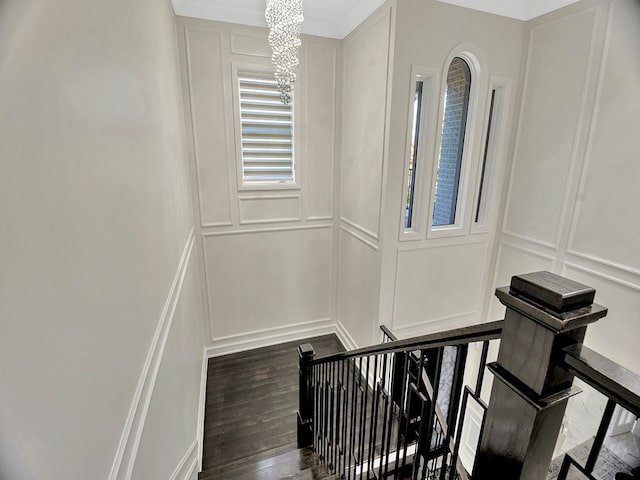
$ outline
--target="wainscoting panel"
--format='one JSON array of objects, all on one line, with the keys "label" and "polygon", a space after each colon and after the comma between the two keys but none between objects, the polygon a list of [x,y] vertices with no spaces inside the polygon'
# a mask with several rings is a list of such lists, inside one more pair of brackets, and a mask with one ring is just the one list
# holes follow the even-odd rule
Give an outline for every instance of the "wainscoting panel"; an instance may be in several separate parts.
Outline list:
[{"label": "wainscoting panel", "polygon": [[335,115],[337,55],[337,47],[308,41],[306,51],[308,56],[306,85],[308,90],[316,93],[307,97],[307,121],[313,120],[309,125],[308,140],[303,147],[306,161],[306,180],[308,196],[308,219],[324,219],[333,217],[333,191],[335,162],[334,158],[335,146]]},{"label": "wainscoting panel", "polygon": [[248,33],[236,32],[231,32],[230,35],[231,40],[230,49],[232,54],[235,54],[271,58],[272,52],[266,37],[265,35],[257,35]]},{"label": "wainscoting panel", "polygon": [[596,302],[610,308],[607,316],[594,324],[588,327],[585,344],[589,347],[608,357],[635,372],[640,372],[640,355],[638,351],[638,338],[640,338],[640,324],[636,321],[640,310],[640,278],[633,284],[579,265],[566,263],[562,273],[572,279],[592,287],[596,289]]},{"label": "wainscoting panel", "polygon": [[440,321],[444,319],[454,318],[478,311],[480,307],[480,294],[483,290],[483,270],[486,260],[486,243],[482,242],[416,250],[400,251],[398,255],[394,309],[394,329]]},{"label": "wainscoting panel", "polygon": [[377,320],[377,313],[379,297],[378,272],[379,253],[373,245],[348,229],[340,229],[341,250],[339,268],[339,287],[338,312],[341,327],[349,341],[360,346],[365,346],[379,340]]},{"label": "wainscoting panel", "polygon": [[[205,29],[188,25],[184,27],[189,89],[190,96],[186,101],[190,106],[196,167],[197,190],[202,226],[212,226],[230,224],[232,220],[230,209],[230,184],[235,184],[235,171],[229,171],[228,155],[234,155],[233,144],[229,144],[228,125],[232,124],[233,118],[227,118],[226,109],[224,66],[223,55],[223,40],[224,32],[213,29]],[[233,183],[229,181],[232,174]]]},{"label": "wainscoting panel", "polygon": [[238,197],[240,217],[240,225],[284,222],[300,220],[300,195],[273,195],[271,196],[242,196]]},{"label": "wainscoting panel", "polygon": [[207,281],[211,328],[213,342],[227,337],[303,323],[331,317],[331,226],[316,228],[288,230],[280,229],[256,231],[252,233],[209,236],[204,236],[205,265]]},{"label": "wainscoting panel", "polygon": [[589,71],[593,56],[593,35],[595,31],[597,10],[592,9],[536,26],[531,31],[527,68],[521,108],[521,114],[503,231],[509,234],[550,246],[558,245],[566,192],[571,180],[572,166],[576,160],[576,143],[586,118],[584,107],[584,96],[589,84]]},{"label": "wainscoting panel", "polygon": [[573,226],[569,248],[572,253],[580,254],[611,265],[631,269],[640,275],[640,251],[637,240],[640,236],[640,224],[637,213],[638,193],[640,137],[637,133],[637,118],[640,111],[640,96],[637,91],[640,84],[640,57],[637,53],[637,47],[640,43],[640,5],[636,2],[621,2],[613,4],[605,40],[605,49],[585,163],[585,174],[581,185],[575,222]]},{"label": "wainscoting panel", "polygon": [[343,126],[341,204],[340,212],[344,219],[377,239],[379,234],[381,199],[381,188],[384,152],[388,55],[381,54],[388,51],[390,39],[390,12],[387,10],[369,18],[366,23],[348,37],[344,43],[343,114]]}]

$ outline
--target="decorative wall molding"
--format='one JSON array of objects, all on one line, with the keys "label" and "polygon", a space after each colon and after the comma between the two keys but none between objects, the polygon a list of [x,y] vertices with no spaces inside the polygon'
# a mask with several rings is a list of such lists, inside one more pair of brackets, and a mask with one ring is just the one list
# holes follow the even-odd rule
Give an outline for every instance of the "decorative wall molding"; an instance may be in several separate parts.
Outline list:
[{"label": "decorative wall molding", "polygon": [[[252,56],[267,58],[271,58],[271,50],[269,46],[267,38],[268,33],[266,30],[260,34],[254,34],[242,32],[231,32],[230,41],[230,52],[233,54]],[[250,45],[243,45],[242,40],[249,40],[251,39],[255,39],[255,43],[249,41]],[[256,46],[261,44],[265,48],[261,51],[255,48]]]},{"label": "decorative wall molding", "polygon": [[398,252],[408,252],[441,248],[447,248],[459,246],[464,246],[476,244],[486,244],[489,242],[489,238],[488,234],[483,233],[474,235],[454,237],[441,238],[419,241],[404,241],[399,243],[397,248]]},{"label": "decorative wall molding", "polygon": [[[238,207],[240,214],[240,225],[264,224],[275,223],[298,222],[301,220],[301,198],[300,194],[284,195],[265,195],[259,196],[255,195],[249,196],[238,196]],[[279,217],[269,217],[264,215],[260,215],[256,218],[246,218],[247,214],[242,207],[252,202],[265,203],[270,201],[294,201],[293,205],[294,215]],[[277,214],[273,204],[269,210]]]},{"label": "decorative wall molding", "polygon": [[556,257],[555,256],[555,250],[548,252],[542,252],[534,249],[529,246],[511,242],[502,238],[499,242],[499,249],[501,250],[503,246],[507,247],[527,253],[541,258],[547,260],[554,261]]},{"label": "decorative wall molding", "polygon": [[562,274],[566,276],[566,269],[572,269],[581,271],[587,274],[601,279],[606,281],[631,290],[634,292],[640,292],[640,284],[635,284],[621,279],[607,274],[584,266],[569,262],[564,262],[562,269]]},{"label": "decorative wall molding", "polygon": [[293,231],[302,230],[325,229],[329,229],[334,226],[331,224],[315,224],[311,225],[307,224],[302,224],[300,225],[276,227],[267,227],[259,229],[255,228],[251,229],[241,229],[212,232],[202,232],[202,237],[209,237],[229,235],[256,234],[272,232]]},{"label": "decorative wall molding", "polygon": [[[588,94],[591,88],[589,74],[592,69],[596,47],[596,35],[598,15],[599,11],[596,7],[567,15],[533,26],[529,32],[524,75],[524,82],[521,94],[514,149],[515,154],[508,182],[506,201],[506,205],[502,220],[501,233],[556,250],[561,247],[563,228],[569,210],[573,210],[569,205],[576,197],[572,195],[575,190],[577,165],[580,159],[578,153],[583,134],[586,112],[585,105]],[[586,63],[585,76],[581,91],[579,107],[575,121],[575,126],[563,192],[562,202],[558,222],[554,227],[553,241],[541,240],[509,230],[507,225],[511,210],[513,186],[520,157],[524,119],[530,87],[530,74],[532,66],[532,58],[535,42],[535,34],[538,30],[588,14],[593,16],[591,27],[590,45]]]},{"label": "decorative wall molding", "polygon": [[617,271],[618,274],[629,274],[635,276],[640,277],[640,270],[623,264],[608,260],[598,256],[570,250],[566,254],[581,259],[600,266]]},{"label": "decorative wall molding", "polygon": [[431,334],[432,333],[471,326],[479,323],[479,311],[471,311],[454,315],[433,319],[429,319],[416,323],[399,326],[393,325],[392,330],[399,338],[409,338],[414,336]]},{"label": "decorative wall molding", "polygon": [[183,457],[173,473],[169,478],[169,480],[189,480],[191,477],[198,463],[197,453],[199,441],[195,439]]},{"label": "decorative wall molding", "polygon": [[[580,166],[584,166],[584,152],[580,152],[584,146],[590,142],[589,134],[591,133],[589,126],[591,118],[587,119],[588,113],[589,93],[592,88],[592,76],[593,66],[596,61],[595,55],[597,48],[597,40],[596,36],[600,11],[598,7],[594,7],[587,10],[570,15],[558,20],[565,20],[583,15],[592,14],[590,45],[584,81],[572,144],[570,161],[564,189],[565,195],[563,199],[561,213],[557,230],[555,242],[561,250],[566,250],[568,241],[564,226],[568,224],[571,231],[575,211],[577,204],[577,192],[579,188],[581,176]],[[596,91],[598,85],[596,79]],[[587,136],[585,140],[585,129]]]},{"label": "decorative wall molding", "polygon": [[[199,153],[200,149],[198,139],[194,105],[193,67],[189,31],[196,31],[204,32],[217,36],[218,49],[218,53],[221,59],[225,58],[223,43],[223,33],[220,29],[202,28],[191,25],[183,25],[183,37],[185,52],[187,90],[185,94],[187,97],[184,104],[187,109],[188,119],[190,125],[191,141],[193,145],[193,160],[195,164],[195,168],[193,172],[197,189],[195,193],[198,201],[198,208],[200,223],[203,227],[208,226],[223,226],[227,224],[232,224],[231,202],[227,201],[227,219],[220,222],[210,222],[205,220],[204,215],[204,208],[206,205],[202,196],[202,179],[200,173],[202,171]],[[223,69],[221,69],[219,79],[221,85],[225,86],[225,79]],[[229,157],[229,146],[226,140],[223,154]],[[228,113],[225,108],[220,114],[224,117],[228,117]],[[226,132],[225,139],[229,139],[229,132]],[[231,122],[225,121],[225,127]]]},{"label": "decorative wall molding", "polygon": [[379,240],[379,235],[376,233],[361,226],[355,222],[348,219],[342,216],[340,218],[341,222],[358,231],[370,237],[374,240]]},{"label": "decorative wall molding", "polygon": [[210,358],[278,344],[307,338],[335,333],[336,329],[332,319],[328,318],[324,318],[308,322],[238,334],[213,339],[212,344],[206,350],[207,357]]},{"label": "decorative wall molding", "polygon": [[374,250],[377,251],[379,250],[379,246],[368,240],[364,237],[353,231],[341,224],[340,228],[341,230],[369,247]]},{"label": "decorative wall molding", "polygon": [[233,222],[213,222],[209,223],[205,223],[201,224],[201,228],[205,229],[208,228],[215,228],[228,227],[233,226]]},{"label": "decorative wall molding", "polygon": [[339,320],[335,326],[335,333],[339,340],[342,344],[347,350],[353,350],[358,348],[357,344],[353,338],[349,333],[342,323]]},{"label": "decorative wall molding", "polygon": [[109,480],[129,480],[132,474],[146,419],[152,398],[154,388],[160,366],[178,302],[180,298],[185,276],[189,266],[195,238],[193,227],[190,232],[166,300],[145,361],[115,456],[109,476]]}]

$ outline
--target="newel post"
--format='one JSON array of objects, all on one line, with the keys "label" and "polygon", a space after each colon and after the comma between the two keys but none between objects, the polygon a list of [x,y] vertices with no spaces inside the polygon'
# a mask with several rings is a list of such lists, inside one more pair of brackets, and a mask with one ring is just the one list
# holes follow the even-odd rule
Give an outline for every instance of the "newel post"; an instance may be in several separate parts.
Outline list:
[{"label": "newel post", "polygon": [[314,399],[313,386],[311,380],[312,369],[308,362],[313,361],[315,354],[311,344],[303,344],[297,348],[299,359],[299,409],[297,417],[297,444],[299,449],[313,445],[313,421]]},{"label": "newel post", "polygon": [[572,386],[574,376],[555,364],[563,348],[573,344],[582,344],[588,325],[605,316],[608,309],[593,303],[595,293],[594,289],[549,272],[538,272],[513,277],[510,286],[496,289],[496,296],[507,307],[497,362],[488,365],[494,376],[492,391],[472,476],[473,480],[491,480],[498,478],[509,480],[545,480],[565,411],[568,399],[580,391]]}]

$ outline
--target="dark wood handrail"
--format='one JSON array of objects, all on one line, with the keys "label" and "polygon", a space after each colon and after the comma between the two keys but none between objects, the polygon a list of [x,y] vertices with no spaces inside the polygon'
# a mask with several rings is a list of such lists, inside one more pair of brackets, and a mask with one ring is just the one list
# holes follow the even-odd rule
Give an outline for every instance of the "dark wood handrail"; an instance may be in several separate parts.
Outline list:
[{"label": "dark wood handrail", "polygon": [[636,416],[640,416],[640,376],[583,345],[573,345],[563,349],[563,357],[561,361],[561,366],[569,371],[586,383]]},{"label": "dark wood handrail", "polygon": [[309,364],[314,365],[330,363],[343,360],[371,355],[417,350],[459,345],[496,339],[500,339],[504,320],[492,322],[421,336],[371,346],[321,357],[312,360]]}]

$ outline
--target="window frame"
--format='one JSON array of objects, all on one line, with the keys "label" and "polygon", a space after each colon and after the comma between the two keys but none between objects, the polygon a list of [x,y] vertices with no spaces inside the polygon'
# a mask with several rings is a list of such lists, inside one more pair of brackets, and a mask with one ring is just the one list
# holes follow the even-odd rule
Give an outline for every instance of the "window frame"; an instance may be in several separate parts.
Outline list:
[{"label": "window frame", "polygon": [[[429,168],[429,154],[434,148],[436,129],[431,127],[437,120],[438,102],[434,101],[440,81],[440,70],[435,68],[412,64],[409,88],[410,92],[408,109],[406,144],[404,159],[402,197],[400,216],[400,241],[424,240],[428,221],[426,200],[429,193],[427,186],[431,183],[431,168]],[[408,181],[409,169],[409,158],[412,152],[412,127],[415,115],[415,105],[414,100],[417,81],[423,81],[420,117],[420,130],[416,133],[420,139],[416,153],[415,163],[416,173],[414,177],[414,191],[412,213],[412,224],[410,228],[405,228],[405,215],[406,199],[409,189]]]},{"label": "window frame", "polygon": [[254,74],[259,77],[275,75],[271,62],[263,64],[232,63],[232,89],[236,161],[236,175],[238,191],[266,191],[271,190],[284,191],[301,190],[299,149],[299,124],[297,120],[300,116],[300,102],[295,100],[301,95],[295,91],[292,100],[292,162],[293,180],[284,181],[272,180],[267,180],[263,182],[253,181],[244,181],[244,168],[242,149],[242,127],[241,123],[239,78],[241,74]]},{"label": "window frame", "polygon": [[[438,121],[431,176],[427,229],[427,239],[436,238],[462,236],[470,234],[472,201],[476,197],[469,192],[472,173],[477,171],[476,145],[478,128],[477,123],[480,93],[484,90],[483,85],[482,70],[478,56],[467,49],[456,49],[448,55],[442,71],[441,85],[438,103]],[[452,62],[457,56],[466,62],[469,67],[471,75],[471,82],[468,103],[463,147],[457,193],[455,218],[453,224],[433,226],[433,219],[435,204],[434,200],[443,131],[442,119],[444,118],[448,71]]]},{"label": "window frame", "polygon": [[[477,166],[476,179],[473,201],[472,220],[469,234],[482,234],[489,233],[497,215],[496,209],[492,207],[495,201],[496,181],[500,174],[505,150],[505,136],[507,125],[506,121],[510,107],[511,85],[511,80],[506,77],[490,75],[485,110],[485,118],[482,129],[482,148]],[[496,92],[493,108],[493,118],[490,119],[491,111],[491,98],[494,91]],[[478,201],[481,194],[482,196],[481,202]],[[484,180],[483,177],[483,163],[484,165]]]}]

